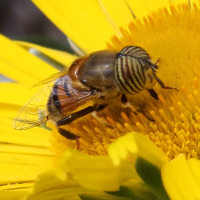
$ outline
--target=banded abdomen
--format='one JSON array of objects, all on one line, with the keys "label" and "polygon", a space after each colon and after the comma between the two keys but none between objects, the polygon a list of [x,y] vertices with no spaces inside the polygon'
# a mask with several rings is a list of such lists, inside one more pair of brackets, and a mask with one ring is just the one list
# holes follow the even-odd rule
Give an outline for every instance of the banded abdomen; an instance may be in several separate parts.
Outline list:
[{"label": "banded abdomen", "polygon": [[88,90],[79,90],[72,87],[72,79],[67,75],[57,79],[52,89],[51,95],[50,95],[47,103],[47,107],[49,114],[49,115],[52,120],[57,122],[67,115],[68,115],[73,111],[80,107],[80,105],[82,105],[89,100],[93,99],[92,92]]},{"label": "banded abdomen", "polygon": [[64,105],[65,107],[65,105],[73,100],[73,96],[70,94],[69,83],[71,80],[69,76],[67,75],[65,76],[60,78],[56,80],[52,89],[51,94],[49,97],[47,104],[47,106],[48,112],[52,114],[58,112],[56,113],[60,113],[56,115],[58,116],[54,116],[53,119],[54,121],[58,121],[58,120],[62,119],[63,116],[62,111]]}]

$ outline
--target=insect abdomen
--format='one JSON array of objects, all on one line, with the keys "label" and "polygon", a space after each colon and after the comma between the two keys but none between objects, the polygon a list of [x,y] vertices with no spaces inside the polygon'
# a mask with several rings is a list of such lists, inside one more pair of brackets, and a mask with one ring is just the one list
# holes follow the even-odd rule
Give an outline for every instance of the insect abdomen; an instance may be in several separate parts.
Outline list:
[{"label": "insect abdomen", "polygon": [[145,82],[144,69],[143,69],[141,60],[139,58],[145,59],[149,58],[145,51],[142,49],[138,47],[126,47],[126,50],[125,48],[119,53],[117,58],[116,59],[114,71],[115,80],[117,85],[121,91],[123,93],[128,95],[128,94],[132,95],[137,94],[143,90],[145,86]]},{"label": "insect abdomen", "polygon": [[[68,82],[71,80],[68,75],[65,76],[60,78],[56,80],[56,81],[52,89],[52,91],[50,95],[48,100],[47,105],[48,112],[52,114],[52,113],[56,113],[58,110],[60,114],[56,116],[53,117],[53,120],[56,121],[60,120],[63,116],[64,115],[63,110],[62,110],[66,103],[67,103],[73,98],[68,88]],[[76,108],[77,106],[75,103],[74,107]]]}]

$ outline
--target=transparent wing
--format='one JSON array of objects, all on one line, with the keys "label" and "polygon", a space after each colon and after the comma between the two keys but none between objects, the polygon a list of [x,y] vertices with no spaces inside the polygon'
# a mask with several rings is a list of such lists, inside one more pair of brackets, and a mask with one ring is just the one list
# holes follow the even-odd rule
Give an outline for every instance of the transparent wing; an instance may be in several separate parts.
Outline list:
[{"label": "transparent wing", "polygon": [[[53,84],[44,85],[40,91],[32,98],[28,102],[20,111],[13,123],[13,127],[18,130],[25,130],[33,127],[38,126],[48,120],[53,118],[54,121],[57,121],[61,119],[69,113],[79,107],[78,106],[83,104],[89,100],[95,98],[91,91],[81,91],[72,88],[70,82],[71,80],[68,75],[64,77],[59,79]],[[69,84],[64,84],[64,82]],[[48,104],[48,109],[47,107]]]},{"label": "transparent wing", "polygon": [[54,74],[39,82],[32,86],[33,87],[35,87],[46,84],[55,80],[59,78],[67,75],[69,70],[73,65],[74,66],[81,65],[77,63],[80,63],[78,62],[84,59],[84,57],[79,57],[81,58],[78,58],[75,60],[74,61],[70,67],[70,68],[68,68],[65,69],[59,72]]},{"label": "transparent wing", "polygon": [[47,102],[48,98],[51,93],[51,88],[46,85],[44,86],[43,86],[41,90],[26,103],[19,112],[15,119],[14,118],[13,126],[15,129],[22,130],[28,129],[39,125],[47,120],[46,115],[47,117]]},{"label": "transparent wing", "polygon": [[67,75],[68,71],[68,69],[65,69],[61,71],[52,75],[41,81],[32,86],[33,87],[35,87],[46,84],[52,81],[56,80],[56,79],[61,77]]}]

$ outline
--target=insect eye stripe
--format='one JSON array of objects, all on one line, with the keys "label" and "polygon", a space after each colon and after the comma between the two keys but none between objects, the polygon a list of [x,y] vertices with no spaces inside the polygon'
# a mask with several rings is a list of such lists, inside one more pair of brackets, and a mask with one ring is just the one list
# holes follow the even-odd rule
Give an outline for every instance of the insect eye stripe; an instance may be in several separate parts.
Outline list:
[{"label": "insect eye stripe", "polygon": [[122,72],[123,78],[125,85],[126,89],[130,92],[128,93],[135,94],[136,94],[140,92],[141,90],[135,82],[136,81],[132,79],[131,70],[130,72],[129,66],[131,65],[130,58],[131,57],[125,56],[123,57],[122,58],[122,65],[123,63]]},{"label": "insect eye stripe", "polygon": [[131,46],[127,47],[125,47],[121,52],[122,54],[131,55],[135,57],[140,58],[150,59],[150,57],[146,51],[139,47]]},{"label": "insect eye stripe", "polygon": [[140,67],[138,69],[138,74],[143,85],[144,88],[145,85],[145,78],[144,69],[142,64],[139,58],[138,60],[138,64]]},{"label": "insect eye stripe", "polygon": [[137,47],[135,46],[127,46],[129,47],[125,47],[124,50],[123,48],[121,52],[126,53],[128,53],[135,50]]},{"label": "insect eye stripe", "polygon": [[123,62],[122,61],[122,57],[120,57],[116,60],[115,65],[115,71],[114,69],[115,76],[115,80],[118,86],[122,92],[122,93],[127,94],[131,94],[126,87],[126,82],[125,84],[123,76],[122,72],[123,74],[122,70],[122,66]]},{"label": "insect eye stripe", "polygon": [[134,53],[135,57],[139,58],[143,58],[150,59],[150,58],[147,52],[142,49],[138,48],[139,49],[136,49]]},{"label": "insect eye stripe", "polygon": [[135,59],[128,57],[127,58],[128,64],[127,66],[129,70],[130,81],[133,88],[134,86],[135,90],[136,88],[140,91],[139,92],[143,90],[144,88],[144,81],[142,81],[140,72],[142,72],[139,70],[142,70],[141,66],[138,60],[139,59]]},{"label": "insect eye stripe", "polygon": [[136,47],[129,46],[129,47],[124,48],[122,51],[123,54],[131,55],[135,55],[134,54]]}]

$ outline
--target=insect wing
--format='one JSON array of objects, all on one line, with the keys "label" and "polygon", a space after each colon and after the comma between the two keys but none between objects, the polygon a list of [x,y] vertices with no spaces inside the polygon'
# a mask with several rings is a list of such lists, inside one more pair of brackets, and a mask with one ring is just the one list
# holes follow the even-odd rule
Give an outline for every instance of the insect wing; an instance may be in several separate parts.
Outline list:
[{"label": "insect wing", "polygon": [[23,130],[31,128],[39,125],[47,120],[47,112],[46,103],[51,92],[51,87],[44,85],[41,90],[25,104],[19,112],[14,121],[13,126],[15,129],[19,130]]},{"label": "insect wing", "polygon": [[72,84],[72,79],[68,76],[64,76],[56,81],[54,87],[53,87],[51,95],[48,101],[48,109],[49,113],[48,118],[50,118],[50,119],[54,117],[54,121],[58,121],[64,117],[69,114],[70,111],[76,110],[79,106],[84,104],[85,103],[89,100],[94,99],[95,97],[92,90],[82,90],[73,88],[72,85],[76,85],[75,81]]},{"label": "insect wing", "polygon": [[58,72],[54,74],[39,82],[32,86],[33,87],[35,87],[43,85],[55,80],[63,76],[67,75],[68,71],[68,69],[64,69],[64,70]]},{"label": "insect wing", "polygon": [[53,85],[48,84],[43,86],[41,90],[32,98],[28,102],[20,111],[16,118],[14,122],[14,128],[18,130],[25,130],[33,127],[38,126],[48,120],[54,118],[54,121],[58,121],[67,115],[67,113],[76,109],[81,105],[82,105],[88,101],[95,98],[92,91],[83,91],[72,88],[72,84],[71,80],[69,76],[64,76],[56,81],[55,84],[51,83]]}]

